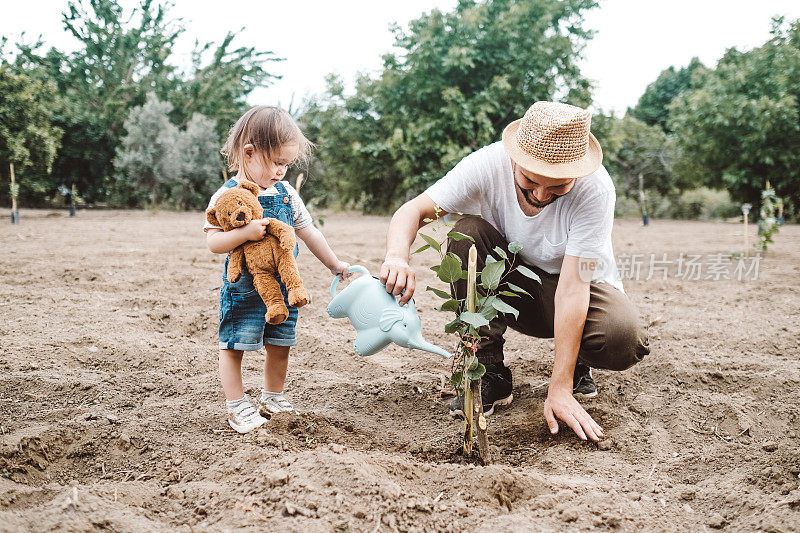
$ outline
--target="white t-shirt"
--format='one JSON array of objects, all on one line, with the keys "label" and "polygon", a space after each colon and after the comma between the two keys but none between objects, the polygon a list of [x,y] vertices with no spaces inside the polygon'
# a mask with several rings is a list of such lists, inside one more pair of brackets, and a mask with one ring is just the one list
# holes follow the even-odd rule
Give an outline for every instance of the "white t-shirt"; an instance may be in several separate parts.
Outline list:
[{"label": "white t-shirt", "polygon": [[611,238],[616,198],[614,184],[603,166],[591,175],[577,179],[571,191],[545,207],[536,216],[526,216],[519,205],[516,193],[511,160],[500,141],[469,154],[441,179],[427,189],[426,194],[445,212],[480,215],[500,232],[508,242],[518,241],[523,247],[519,255],[526,262],[552,274],[559,273],[564,255],[598,258],[592,281],[608,283],[624,292],[614,256]]},{"label": "white t-shirt", "polygon": [[[283,181],[281,182],[285,187],[287,192],[290,196],[293,218],[293,226],[295,230],[301,229],[311,224],[312,220],[311,216],[304,203],[297,192],[288,182]],[[222,185],[214,194],[211,198],[207,209],[212,208],[221,194],[229,188]],[[274,186],[260,191],[258,196],[275,196],[280,193]],[[221,227],[215,226],[210,223],[206,220],[204,227],[204,231],[211,229],[222,229]],[[239,183],[238,175],[232,178]]]}]

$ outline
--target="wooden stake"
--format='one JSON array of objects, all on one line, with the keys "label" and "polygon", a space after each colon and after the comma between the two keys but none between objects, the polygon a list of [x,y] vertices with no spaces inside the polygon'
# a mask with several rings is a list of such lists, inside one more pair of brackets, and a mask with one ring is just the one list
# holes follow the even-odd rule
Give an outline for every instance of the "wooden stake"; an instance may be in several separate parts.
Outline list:
[{"label": "wooden stake", "polygon": [[[464,438],[464,454],[466,458],[471,457],[472,452],[474,429],[474,411],[473,407],[474,401],[474,391],[472,383],[466,375],[466,371],[470,365],[465,365],[465,382],[464,401],[463,408],[465,417]],[[477,252],[474,245],[470,248],[468,257],[466,306],[468,311],[475,312],[476,306],[476,299],[475,288],[477,273]]]},{"label": "wooden stake", "polygon": [[304,173],[300,173],[297,178],[296,181],[295,190],[299,193],[300,190],[303,184],[304,177]]},{"label": "wooden stake", "polygon": [[15,181],[14,163],[9,163],[10,167],[11,191],[12,202],[11,215],[11,220],[12,224],[19,223],[19,217],[17,203],[17,191]]},{"label": "wooden stake", "polygon": [[[491,455],[488,444],[487,427],[486,419],[483,413],[481,390],[481,379],[469,382],[469,387],[466,387],[464,404],[465,414],[465,441],[464,445],[465,453],[471,453],[472,447],[472,435],[477,432],[479,457],[484,465],[491,463]],[[467,274],[467,311],[476,312],[476,304],[477,294],[476,289],[477,267],[477,251],[474,243],[469,250]],[[473,431],[477,422],[477,431]]]},{"label": "wooden stake", "polygon": [[748,223],[748,217],[749,215],[746,211],[743,215],[744,219],[744,252],[746,256],[749,256],[749,246]]},{"label": "wooden stake", "polygon": [[70,200],[70,217],[76,217],[76,206],[75,199],[77,195],[77,188],[73,182],[71,189]]}]

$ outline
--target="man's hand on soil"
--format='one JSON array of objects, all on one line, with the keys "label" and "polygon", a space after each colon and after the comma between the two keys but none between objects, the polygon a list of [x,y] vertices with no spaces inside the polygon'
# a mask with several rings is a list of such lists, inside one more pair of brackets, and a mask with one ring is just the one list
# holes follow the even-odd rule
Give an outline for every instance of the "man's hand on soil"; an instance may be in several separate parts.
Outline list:
[{"label": "man's hand on soil", "polygon": [[550,388],[544,404],[544,415],[551,433],[556,434],[560,428],[556,419],[564,421],[582,440],[587,440],[587,437],[593,441],[597,442],[604,437],[602,427],[597,424],[572,395],[572,391],[568,389]]},{"label": "man's hand on soil", "polygon": [[386,287],[386,291],[396,296],[401,296],[399,300],[399,305],[405,305],[413,296],[415,289],[415,275],[413,271],[406,260],[387,257],[381,268],[380,275],[380,280]]}]

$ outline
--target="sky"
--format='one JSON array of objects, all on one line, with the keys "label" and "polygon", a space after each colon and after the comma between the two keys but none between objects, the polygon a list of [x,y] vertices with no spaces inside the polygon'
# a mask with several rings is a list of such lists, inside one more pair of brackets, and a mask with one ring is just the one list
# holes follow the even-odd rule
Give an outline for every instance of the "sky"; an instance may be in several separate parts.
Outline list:
[{"label": "sky", "polygon": [[[406,0],[399,2],[376,0],[341,0],[243,1],[176,0],[172,14],[183,19],[187,29],[177,48],[178,60],[187,62],[195,39],[220,41],[228,30],[240,31],[234,44],[255,46],[262,50],[270,50],[286,61],[272,64],[267,68],[283,77],[270,87],[257,89],[250,97],[250,103],[276,104],[296,108],[303,98],[324,90],[324,77],[330,73],[338,73],[346,83],[351,84],[357,72],[378,72],[381,66],[381,56],[392,49],[393,37],[389,29],[392,22],[404,26],[411,20],[434,8],[451,11],[457,0]],[[666,1],[640,0],[600,0],[600,7],[587,13],[585,27],[597,32],[585,49],[581,67],[584,74],[594,82],[595,108],[620,114],[635,104],[647,86],[664,68],[686,66],[694,55],[712,67],[728,48],[750,49],[769,39],[770,20],[773,15],[783,15],[790,19],[800,18],[800,0],[678,0]],[[14,43],[24,30],[26,40],[31,41],[41,34],[46,43],[63,50],[74,50],[76,41],[63,30],[60,14],[67,4],[66,0],[0,0],[0,34]],[[124,6],[137,5],[137,0],[121,0]]]}]

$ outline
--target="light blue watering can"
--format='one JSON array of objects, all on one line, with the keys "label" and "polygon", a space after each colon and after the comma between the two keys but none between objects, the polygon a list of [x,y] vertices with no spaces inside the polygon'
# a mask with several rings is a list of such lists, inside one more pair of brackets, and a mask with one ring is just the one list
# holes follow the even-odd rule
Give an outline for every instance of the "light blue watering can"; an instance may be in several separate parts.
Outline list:
[{"label": "light blue watering can", "polygon": [[449,358],[451,353],[424,340],[421,333],[421,320],[416,312],[413,299],[410,300],[407,307],[400,306],[395,297],[387,292],[385,286],[364,267],[359,265],[349,267],[348,273],[361,272],[361,276],[354,280],[340,292],[336,292],[341,276],[337,275],[331,284],[331,294],[332,300],[326,309],[332,318],[349,318],[358,333],[353,347],[358,355],[367,356],[374,354],[393,342],[407,348],[414,348],[438,354]]}]

